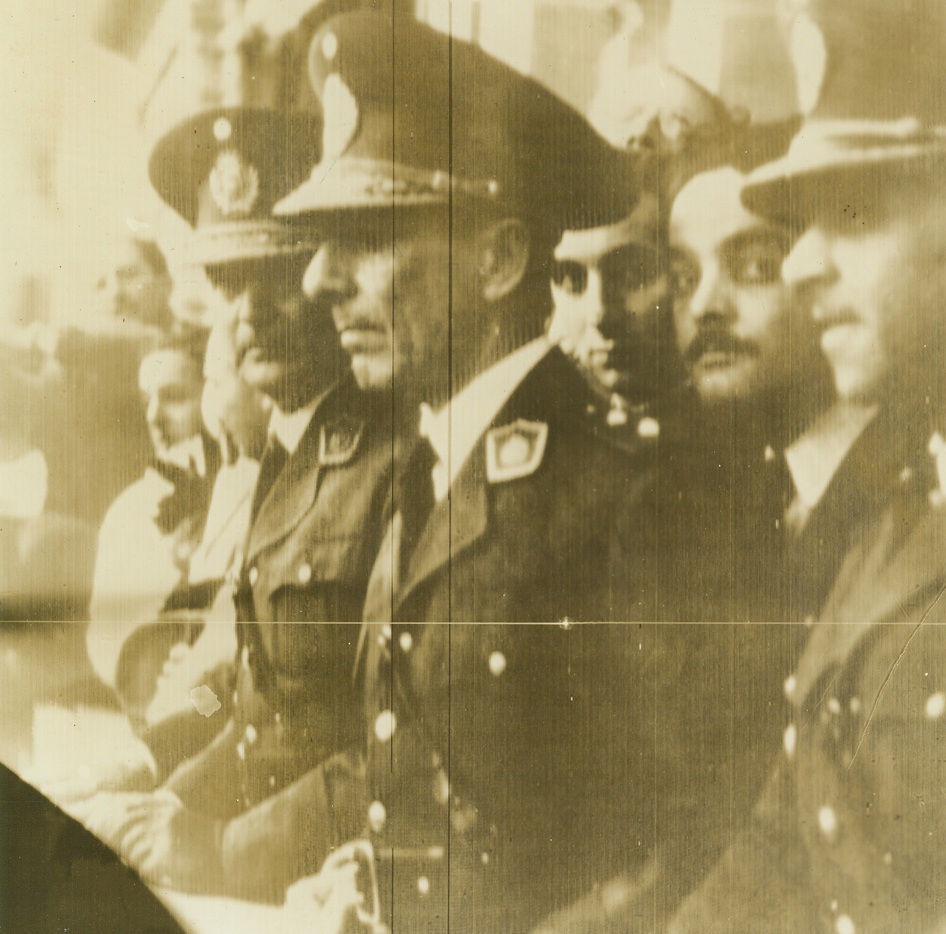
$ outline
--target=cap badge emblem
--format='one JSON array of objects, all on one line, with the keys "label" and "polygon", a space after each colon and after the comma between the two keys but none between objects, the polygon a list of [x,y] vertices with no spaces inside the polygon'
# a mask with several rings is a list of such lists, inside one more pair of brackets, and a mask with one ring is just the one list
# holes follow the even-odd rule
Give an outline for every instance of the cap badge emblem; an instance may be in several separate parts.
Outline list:
[{"label": "cap badge emblem", "polygon": [[359,114],[357,102],[351,91],[337,73],[332,73],[326,78],[322,93],[322,100],[324,121],[322,161],[334,159],[343,154],[355,136],[359,125]]},{"label": "cap badge emblem", "polygon": [[255,167],[246,163],[235,150],[224,150],[219,155],[209,177],[210,192],[214,202],[224,216],[247,216],[253,209],[259,195],[259,176]]},{"label": "cap badge emblem", "polygon": [[796,88],[799,106],[802,113],[808,115],[814,110],[820,98],[827,67],[827,50],[823,34],[809,14],[802,12],[795,17],[791,31],[791,55],[796,77]]}]

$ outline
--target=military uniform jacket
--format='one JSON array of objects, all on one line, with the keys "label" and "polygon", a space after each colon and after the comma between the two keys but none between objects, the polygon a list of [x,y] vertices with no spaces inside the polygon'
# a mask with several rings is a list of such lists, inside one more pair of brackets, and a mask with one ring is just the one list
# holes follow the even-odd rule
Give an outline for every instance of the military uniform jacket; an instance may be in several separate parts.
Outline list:
[{"label": "military uniform jacket", "polygon": [[345,818],[346,803],[360,793],[361,755],[344,751],[360,745],[360,720],[352,675],[359,625],[348,622],[360,619],[367,581],[383,529],[383,507],[389,490],[393,445],[383,401],[362,396],[347,379],[322,399],[301,442],[263,500],[249,532],[237,598],[238,667],[231,725],[201,756],[181,768],[169,781],[185,800],[201,810],[232,818],[223,839],[225,869],[239,892],[281,899],[287,882],[319,867],[330,841],[351,833]]},{"label": "military uniform jacket", "polygon": [[631,445],[620,445],[587,413],[594,400],[584,380],[559,350],[553,349],[529,372],[475,446],[452,486],[449,497],[435,506],[402,575],[395,594],[394,619],[409,621],[533,621],[638,619],[653,617],[655,512],[653,493],[656,440],[635,437]]},{"label": "military uniform jacket", "polygon": [[682,909],[671,931],[841,932],[924,932],[941,930],[946,920],[946,813],[942,801],[946,778],[946,629],[939,625],[946,617],[946,510],[906,473],[900,488],[891,491],[888,508],[856,536],[823,612],[827,621],[816,625],[797,669],[784,686],[795,713],[784,734],[784,748],[778,768],[758,806],[751,831],[729,853]]},{"label": "military uniform jacket", "polygon": [[[682,716],[678,679],[697,660],[688,641],[700,632],[692,626],[501,625],[469,621],[627,618],[650,612],[650,466],[645,452],[616,450],[587,424],[580,379],[558,352],[552,352],[528,375],[493,424],[500,429],[519,422],[548,425],[544,456],[532,472],[494,483],[483,439],[451,488],[452,522],[445,502],[436,507],[410,564],[397,614],[410,622],[367,626],[363,657],[367,730],[369,799],[364,820],[375,854],[385,922],[395,931],[481,932],[526,930],[557,906],[572,901],[621,867],[640,866],[654,853],[655,774],[677,773],[684,753],[665,738]],[[638,533],[623,540],[625,551],[613,551],[609,535],[624,524]],[[682,803],[669,792],[659,807],[673,813]],[[465,620],[447,625],[422,621]]]}]

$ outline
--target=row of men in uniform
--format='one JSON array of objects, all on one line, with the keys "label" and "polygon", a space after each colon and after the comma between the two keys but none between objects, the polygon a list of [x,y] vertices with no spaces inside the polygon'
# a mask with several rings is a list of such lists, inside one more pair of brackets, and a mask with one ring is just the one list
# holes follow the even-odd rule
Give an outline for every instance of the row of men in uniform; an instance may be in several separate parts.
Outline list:
[{"label": "row of men in uniform", "polygon": [[[800,59],[822,54],[800,126],[756,127],[717,117],[651,158],[614,152],[563,102],[475,48],[410,21],[356,13],[329,20],[313,39],[309,65],[321,116],[214,110],[184,123],[158,142],[149,165],[157,192],[195,228],[193,251],[235,308],[242,375],[275,405],[235,590],[239,662],[226,671],[227,723],[207,748],[183,763],[155,754],[156,791],[102,793],[72,808],[153,882],[279,901],[296,879],[295,896],[311,900],[317,930],[936,930],[942,920],[938,746],[946,704],[938,610],[943,580],[939,349],[944,189],[939,12],[934,4],[813,2],[796,11],[793,30]],[[550,264],[556,289],[574,298],[617,281],[626,314],[563,335],[588,372],[578,369],[544,337]],[[665,278],[673,294],[675,336],[694,391],[666,392],[644,408],[633,381],[661,356],[661,316],[632,308]],[[807,626],[577,625],[584,620],[802,619]],[[669,208],[670,262],[647,274],[646,228],[659,257],[663,208]],[[705,95],[682,82],[690,101],[706,109]]]}]

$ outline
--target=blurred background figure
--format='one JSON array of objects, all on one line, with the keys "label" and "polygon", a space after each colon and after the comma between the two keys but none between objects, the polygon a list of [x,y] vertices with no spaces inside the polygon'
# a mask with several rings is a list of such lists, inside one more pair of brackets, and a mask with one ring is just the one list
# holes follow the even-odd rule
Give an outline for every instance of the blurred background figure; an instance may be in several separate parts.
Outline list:
[{"label": "blurred background figure", "polygon": [[138,369],[146,348],[171,327],[172,318],[168,303],[172,285],[165,260],[157,244],[125,228],[108,237],[107,263],[90,278],[90,289],[84,296],[80,289],[76,313],[57,324],[32,326],[27,333],[31,344],[32,386],[43,416],[31,418],[34,444],[44,453],[50,468],[50,507],[98,523],[118,493],[139,476],[150,456],[147,427],[141,422],[138,389]]},{"label": "blurred background figure", "polygon": [[197,331],[166,336],[142,361],[137,379],[145,405],[145,419],[155,455],[141,477],[124,490],[110,507],[100,528],[88,634],[89,655],[97,672],[106,684],[114,686],[117,663],[124,638],[139,624],[156,620],[171,593],[186,576],[190,558],[202,534],[219,457],[214,441],[204,432],[201,420],[202,377],[205,335]]}]

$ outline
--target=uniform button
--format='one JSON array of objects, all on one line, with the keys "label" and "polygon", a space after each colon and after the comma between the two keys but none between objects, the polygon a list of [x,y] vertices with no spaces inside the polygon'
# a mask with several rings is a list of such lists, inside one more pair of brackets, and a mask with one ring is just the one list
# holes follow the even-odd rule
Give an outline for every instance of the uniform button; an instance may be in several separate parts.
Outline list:
[{"label": "uniform button", "polygon": [[249,646],[244,645],[242,649],[241,656],[241,662],[243,667],[249,668],[249,664],[250,654]]},{"label": "uniform button", "polygon": [[313,574],[313,570],[311,566],[308,562],[303,562],[300,566],[297,572],[297,577],[300,584],[305,585],[309,584],[312,579]]},{"label": "uniform button", "polygon": [[396,718],[393,712],[389,710],[385,710],[380,713],[376,719],[374,725],[374,731],[378,740],[382,742],[386,742],[390,740],[396,728]]},{"label": "uniform button", "polygon": [[410,652],[413,646],[413,638],[411,633],[405,631],[400,634],[398,642],[401,649],[405,653]]},{"label": "uniform button", "polygon": [[270,788],[275,788],[276,783],[276,779],[275,775],[270,775],[268,781]]},{"label": "uniform button", "polygon": [[232,695],[232,702],[235,706],[237,704],[239,699],[239,695],[237,691],[234,691]]},{"label": "uniform button", "polygon": [[259,576],[259,571],[257,567],[253,566],[249,571],[248,576],[248,580],[251,587],[253,587],[257,584]]},{"label": "uniform button", "polygon": [[862,703],[859,697],[852,697],[849,703],[850,712],[856,715],[861,711],[862,707]]},{"label": "uniform button", "polygon": [[836,813],[832,807],[826,805],[820,808],[818,814],[818,823],[822,832],[829,840],[833,840],[836,835],[838,827],[838,822]]},{"label": "uniform button", "polygon": [[420,876],[417,881],[417,888],[420,895],[425,896],[430,892],[430,882],[427,876]]},{"label": "uniform button", "polygon": [[785,696],[790,699],[793,697],[797,684],[797,679],[793,674],[785,680],[783,685]]},{"label": "uniform button", "polygon": [[244,743],[242,740],[237,743],[236,748],[236,752],[238,757],[241,761],[246,759],[246,748]]},{"label": "uniform button", "polygon": [[789,758],[793,757],[797,742],[797,728],[794,724],[790,724],[784,732],[783,739],[783,743],[786,754]]},{"label": "uniform button", "polygon": [[891,852],[886,852],[883,857],[883,861],[885,865],[892,865],[893,857]]},{"label": "uniform button", "polygon": [[247,724],[245,731],[245,737],[247,742],[251,745],[255,744],[258,738],[258,732],[252,724]]},{"label": "uniform button", "polygon": [[487,865],[490,860],[490,854],[485,851],[480,854],[480,860],[483,865]]},{"label": "uniform button", "polygon": [[928,719],[937,719],[941,717],[946,710],[946,695],[942,692],[936,692],[927,699],[925,706],[925,713]]},{"label": "uniform button", "polygon": [[282,722],[282,714],[278,711],[274,713],[274,720],[276,724],[281,724]]},{"label": "uniform button", "polygon": [[390,641],[392,637],[392,626],[386,623],[382,625],[382,635],[385,640]]},{"label": "uniform button", "polygon": [[387,816],[386,809],[382,802],[376,800],[369,806],[368,813],[368,822],[370,830],[375,833],[381,833],[385,825]]},{"label": "uniform button", "polygon": [[828,711],[834,715],[840,714],[841,710],[841,706],[840,702],[837,697],[833,697],[828,700],[827,705]]},{"label": "uniform button", "polygon": [[837,934],[856,934],[856,928],[853,921],[848,915],[844,914],[839,916],[836,921],[835,928]]},{"label": "uniform button", "polygon": [[446,805],[449,801],[450,795],[450,785],[448,775],[440,768],[435,775],[433,792],[435,800],[442,805]]},{"label": "uniform button", "polygon": [[642,438],[655,438],[659,436],[660,432],[660,426],[658,421],[652,417],[646,416],[639,421],[637,428],[638,435]]},{"label": "uniform button", "polygon": [[490,671],[493,676],[498,677],[502,675],[506,669],[507,663],[505,655],[499,651],[495,651],[490,654],[488,661],[488,666]]}]

